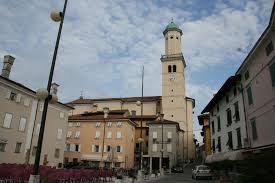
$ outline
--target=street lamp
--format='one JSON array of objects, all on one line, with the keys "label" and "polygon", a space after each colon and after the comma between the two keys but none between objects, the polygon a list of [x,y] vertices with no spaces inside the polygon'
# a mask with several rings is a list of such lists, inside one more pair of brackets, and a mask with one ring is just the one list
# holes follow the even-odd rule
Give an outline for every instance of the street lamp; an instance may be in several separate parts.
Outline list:
[{"label": "street lamp", "polygon": [[51,17],[53,21],[58,22],[56,21],[60,21],[58,33],[56,42],[53,56],[51,66],[48,82],[46,90],[42,89],[37,92],[37,97],[42,98],[40,99],[44,98],[44,105],[43,110],[40,127],[40,130],[38,138],[36,154],[32,174],[31,174],[29,179],[29,183],[39,183],[40,181],[39,174],[39,168],[41,152],[42,147],[45,124],[47,114],[48,106],[49,101],[52,99],[52,95],[49,95],[51,87],[54,70],[55,66],[58,49],[60,39],[62,30],[63,23],[65,15],[67,3],[68,0],[65,0],[64,4],[63,11],[58,13],[55,11],[51,13]]},{"label": "street lamp", "polygon": [[102,148],[101,161],[101,167],[103,168],[104,167],[103,158],[104,152],[104,148],[105,134],[106,119],[108,117],[109,109],[108,107],[104,107],[103,109],[104,115],[104,119],[103,134]]},{"label": "street lamp", "polygon": [[139,150],[140,155],[139,156],[140,158],[139,169],[142,170],[142,144],[144,141],[144,139],[142,138],[143,118],[143,91],[142,93],[142,101],[137,101],[136,104],[137,106],[141,106],[141,112],[140,127],[140,138],[138,138],[139,146],[140,149]]}]

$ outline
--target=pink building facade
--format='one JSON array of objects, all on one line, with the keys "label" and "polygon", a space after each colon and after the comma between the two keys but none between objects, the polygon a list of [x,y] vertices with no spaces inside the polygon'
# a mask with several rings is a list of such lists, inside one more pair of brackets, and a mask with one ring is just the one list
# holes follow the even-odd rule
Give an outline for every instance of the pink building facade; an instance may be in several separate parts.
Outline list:
[{"label": "pink building facade", "polygon": [[241,82],[242,84],[245,110],[247,127],[247,131],[250,142],[250,148],[275,146],[275,52],[274,48],[275,44],[275,24],[274,5],[273,8],[269,24],[248,55],[236,73],[237,74],[242,76]]}]

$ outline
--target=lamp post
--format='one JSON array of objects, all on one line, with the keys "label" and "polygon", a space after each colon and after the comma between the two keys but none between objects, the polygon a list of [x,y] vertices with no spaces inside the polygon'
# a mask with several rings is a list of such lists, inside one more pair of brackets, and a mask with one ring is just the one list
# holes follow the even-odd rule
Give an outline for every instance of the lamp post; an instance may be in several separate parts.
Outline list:
[{"label": "lamp post", "polygon": [[60,21],[58,33],[56,42],[53,56],[51,66],[48,82],[47,87],[47,89],[41,89],[37,91],[37,95],[38,99],[43,100],[44,100],[44,104],[42,116],[41,120],[39,136],[38,135],[37,149],[32,174],[31,174],[29,179],[29,183],[39,183],[39,174],[38,176],[39,170],[39,166],[41,153],[43,138],[45,126],[45,123],[47,114],[48,104],[50,100],[56,98],[49,94],[51,93],[50,92],[51,86],[56,60],[58,49],[60,39],[62,30],[63,23],[65,15],[67,3],[68,0],[65,0],[63,10],[62,12],[56,11],[51,12],[51,17],[53,21],[58,22]]},{"label": "lamp post", "polygon": [[[142,170],[142,144],[144,141],[143,137],[142,139],[143,134],[142,136],[143,121],[143,102],[139,101],[137,101],[136,104],[137,106],[141,106],[141,117],[140,124],[141,122],[140,127],[140,137],[138,138],[139,146],[139,155],[140,159],[139,166],[139,170]],[[143,96],[142,99],[143,101]]]},{"label": "lamp post", "polygon": [[104,119],[103,134],[102,147],[101,162],[101,166],[103,169],[104,165],[103,159],[104,151],[104,147],[105,137],[105,133],[106,119],[108,117],[109,109],[108,107],[104,107],[103,109],[104,115]]},{"label": "lamp post", "polygon": [[160,114],[160,119],[162,126],[161,124],[162,128],[162,134],[161,147],[162,147],[161,150],[161,166],[160,164],[161,168],[162,171],[163,166],[163,155],[164,151],[163,142],[163,120],[164,114],[162,114],[164,113]]}]

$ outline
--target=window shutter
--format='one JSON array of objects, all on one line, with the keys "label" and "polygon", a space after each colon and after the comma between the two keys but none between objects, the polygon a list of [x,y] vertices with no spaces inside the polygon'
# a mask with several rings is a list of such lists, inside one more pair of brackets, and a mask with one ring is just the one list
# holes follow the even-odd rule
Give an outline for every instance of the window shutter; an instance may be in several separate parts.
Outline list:
[{"label": "window shutter", "polygon": [[3,127],[8,128],[10,128],[12,119],[12,114],[6,113],[5,116]]},{"label": "window shutter", "polygon": [[172,132],[167,132],[167,137],[168,139],[172,139]]},{"label": "window shutter", "polygon": [[57,139],[60,139],[58,140],[62,139],[62,129],[58,129],[57,135]]},{"label": "window shutter", "polygon": [[29,106],[30,102],[30,99],[29,98],[25,98],[24,100],[24,104],[25,106]]},{"label": "window shutter", "polygon": [[153,139],[157,139],[157,132],[153,132]]},{"label": "window shutter", "polygon": [[112,132],[108,132],[107,137],[107,138],[111,139],[112,137]]},{"label": "window shutter", "polygon": [[6,94],[6,99],[9,99],[11,94],[11,91],[9,89]]},{"label": "window shutter", "polygon": [[100,150],[97,152],[101,152],[101,146],[100,144],[98,149]]},{"label": "window shutter", "polygon": [[20,103],[22,95],[21,94],[17,94],[16,98],[16,102],[19,103]]},{"label": "window shutter", "polygon": [[81,152],[81,144],[79,144],[78,151],[79,152]]},{"label": "window shutter", "polygon": [[40,124],[37,124],[36,127],[36,135],[39,135],[40,129]]},{"label": "window shutter", "polygon": [[44,103],[41,103],[39,109],[42,113],[44,107]]},{"label": "window shutter", "polygon": [[107,147],[108,146],[104,145],[104,152],[107,152]]},{"label": "window shutter", "polygon": [[172,152],[172,144],[167,144],[167,152]]},{"label": "window shutter", "polygon": [[21,118],[20,121],[19,127],[19,131],[24,131],[25,130],[26,122],[26,118]]},{"label": "window shutter", "polygon": [[60,118],[64,118],[64,113],[62,112],[60,112]]},{"label": "window shutter", "polygon": [[117,133],[117,139],[120,139],[121,137],[121,132],[119,130]]},{"label": "window shutter", "polygon": [[120,146],[120,152],[123,152],[123,146]]}]

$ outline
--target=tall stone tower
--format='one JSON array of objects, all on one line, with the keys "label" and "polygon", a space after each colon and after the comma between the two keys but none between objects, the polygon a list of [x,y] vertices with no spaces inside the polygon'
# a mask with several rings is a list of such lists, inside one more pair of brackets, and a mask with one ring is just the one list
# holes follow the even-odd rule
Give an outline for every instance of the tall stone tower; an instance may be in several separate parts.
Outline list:
[{"label": "tall stone tower", "polygon": [[164,115],[165,119],[178,122],[180,127],[183,131],[180,135],[179,140],[180,144],[179,149],[179,153],[181,156],[180,160],[192,159],[194,151],[193,134],[192,113],[194,105],[190,98],[186,97],[185,90],[185,70],[186,64],[183,55],[181,51],[181,41],[182,31],[177,24],[176,25],[173,21],[167,25],[163,33],[165,40],[165,55],[161,55],[162,69],[162,108]]}]

